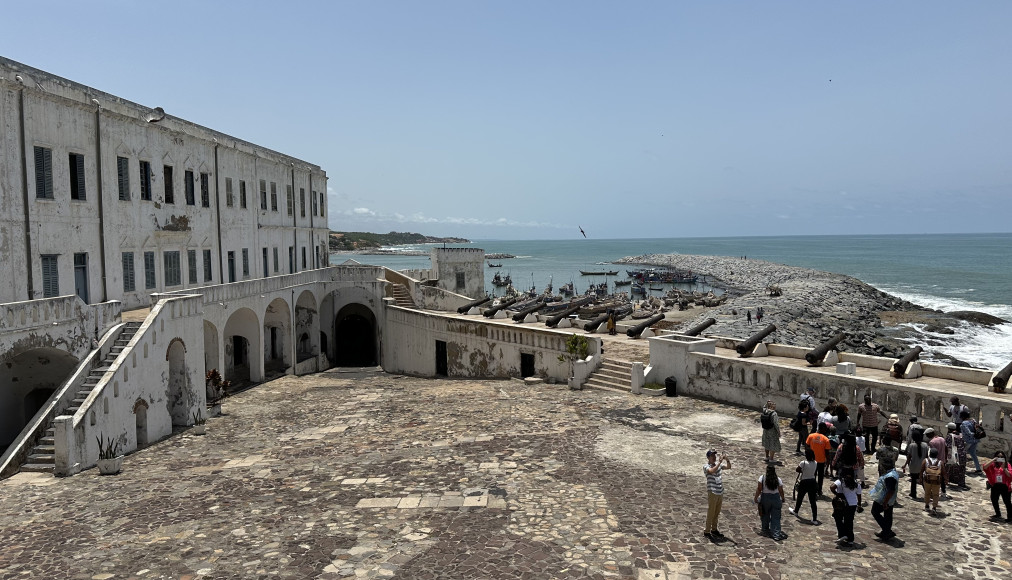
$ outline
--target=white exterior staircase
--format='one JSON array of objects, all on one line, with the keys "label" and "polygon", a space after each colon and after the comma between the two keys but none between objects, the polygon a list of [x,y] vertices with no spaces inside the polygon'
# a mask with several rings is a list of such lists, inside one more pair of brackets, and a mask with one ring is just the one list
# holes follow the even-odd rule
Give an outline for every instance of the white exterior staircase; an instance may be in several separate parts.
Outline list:
[{"label": "white exterior staircase", "polygon": [[601,366],[588,378],[582,387],[625,393],[629,393],[631,389],[632,373],[632,362],[605,358],[601,362]]},{"label": "white exterior staircase", "polygon": [[417,307],[406,286],[399,283],[394,283],[392,286],[393,297],[397,306],[407,308],[416,309]]}]

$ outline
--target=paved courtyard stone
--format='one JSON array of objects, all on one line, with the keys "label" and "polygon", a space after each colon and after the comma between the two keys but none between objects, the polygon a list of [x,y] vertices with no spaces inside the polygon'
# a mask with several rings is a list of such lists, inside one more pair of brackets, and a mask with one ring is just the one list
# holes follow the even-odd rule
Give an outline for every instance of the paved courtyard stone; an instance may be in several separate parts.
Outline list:
[{"label": "paved courtyard stone", "polygon": [[[820,502],[821,527],[810,525],[783,512],[784,542],[763,538],[751,496],[764,467],[757,412],[689,398],[649,397],[518,381],[436,380],[346,369],[269,381],[225,400],[223,416],[209,420],[203,437],[185,430],[126,457],[121,475],[100,477],[95,469],[67,478],[22,473],[0,483],[0,578],[394,578],[443,579],[582,578],[609,579],[758,578],[763,579],[920,577],[1009,578],[1012,524],[990,522],[991,506],[981,478],[969,477],[970,491],[953,492],[936,518],[903,494],[895,520],[896,541],[878,542],[869,508],[856,516],[856,544],[838,548],[829,501]],[[706,509],[705,450],[727,451],[734,467],[724,473],[726,490],[720,527],[727,540],[714,543],[702,535]],[[792,433],[785,428],[785,465],[778,468],[789,493],[795,478]]]}]

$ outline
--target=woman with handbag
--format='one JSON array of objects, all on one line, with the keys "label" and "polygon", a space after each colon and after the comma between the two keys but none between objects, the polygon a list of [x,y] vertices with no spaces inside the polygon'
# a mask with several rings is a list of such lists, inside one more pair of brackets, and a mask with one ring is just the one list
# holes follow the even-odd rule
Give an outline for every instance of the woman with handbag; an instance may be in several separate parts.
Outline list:
[{"label": "woman with handbag", "polygon": [[854,470],[849,468],[843,468],[841,477],[829,486],[834,495],[833,504],[833,516],[837,526],[838,534],[838,544],[845,547],[855,541],[854,530],[854,519],[856,511],[862,502],[861,495],[862,489],[860,483],[856,480]]}]

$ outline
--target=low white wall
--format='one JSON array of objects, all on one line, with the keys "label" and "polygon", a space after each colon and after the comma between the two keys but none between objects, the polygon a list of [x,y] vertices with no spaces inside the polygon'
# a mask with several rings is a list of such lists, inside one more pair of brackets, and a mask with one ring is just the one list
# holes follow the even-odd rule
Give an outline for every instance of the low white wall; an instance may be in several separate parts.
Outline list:
[{"label": "low white wall", "polygon": [[[120,453],[129,453],[138,448],[137,432],[138,427],[136,407],[146,405],[146,437],[149,444],[171,434],[173,425],[192,425],[192,415],[203,411],[206,404],[203,370],[202,296],[163,297],[153,308],[149,315],[125,349],[112,364],[99,383],[74,415],[63,415],[55,418],[55,471],[57,475],[69,475],[95,465],[99,454],[97,438],[112,439],[120,443]],[[169,352],[181,340],[183,353],[182,366],[173,370],[181,373],[182,385],[178,393],[171,393]]]},{"label": "low white wall", "polygon": [[687,384],[689,364],[688,357],[690,353],[699,353],[714,354],[716,341],[708,338],[694,337],[676,334],[668,334],[663,336],[649,338],[649,371],[645,373],[644,379],[646,383],[652,382],[662,384],[667,377],[674,376],[678,390]]},{"label": "low white wall", "polygon": [[103,335],[121,319],[122,305],[118,300],[90,305],[83,302],[76,294],[46,299],[0,304],[0,361],[12,358],[33,348],[48,347],[63,350],[79,359],[84,357],[92,349],[92,340]]},{"label": "low white wall", "polygon": [[[489,378],[521,377],[521,353],[534,355],[537,376],[567,383],[571,370],[569,361],[558,361],[559,354],[565,354],[565,341],[570,334],[562,331],[514,326],[482,320],[467,320],[401,308],[388,304],[382,365],[385,371],[433,377],[436,373],[436,341],[444,341],[447,345],[448,377]],[[589,345],[589,357],[600,353],[600,338],[588,337]]]}]

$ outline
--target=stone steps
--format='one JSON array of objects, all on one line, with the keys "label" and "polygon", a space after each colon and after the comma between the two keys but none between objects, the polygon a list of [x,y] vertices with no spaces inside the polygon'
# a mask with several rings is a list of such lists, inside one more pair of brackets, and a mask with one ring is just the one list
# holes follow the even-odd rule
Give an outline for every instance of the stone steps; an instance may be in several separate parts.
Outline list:
[{"label": "stone steps", "polygon": [[395,300],[395,304],[400,307],[416,309],[417,307],[407,289],[403,284],[393,284],[392,289],[392,293]]},{"label": "stone steps", "polygon": [[631,371],[632,367],[630,362],[613,359],[604,359],[599,369],[592,374],[584,384],[584,388],[591,388],[626,393],[630,392],[631,386]]},{"label": "stone steps", "polygon": [[[105,374],[127,346],[142,324],[141,322],[127,322],[120,334],[113,343],[113,347],[104,359],[100,362],[100,366],[92,369],[71,402],[68,408],[58,414],[65,415],[76,413],[85,402]],[[55,464],[55,429],[50,425],[44,430],[44,435],[33,448],[25,463],[21,465],[20,470],[27,472],[53,473]]]}]

